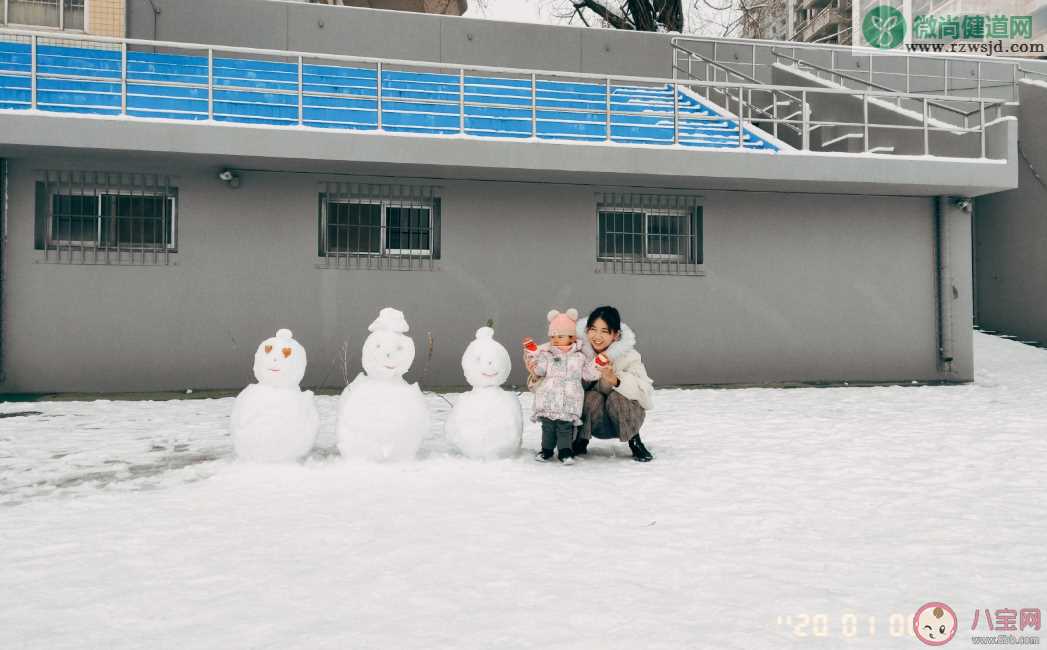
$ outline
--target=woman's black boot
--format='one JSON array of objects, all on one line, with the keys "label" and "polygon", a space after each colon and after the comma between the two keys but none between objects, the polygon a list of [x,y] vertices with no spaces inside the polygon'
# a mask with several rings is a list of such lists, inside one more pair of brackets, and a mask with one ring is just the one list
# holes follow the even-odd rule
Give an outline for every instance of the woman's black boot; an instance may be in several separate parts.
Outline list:
[{"label": "woman's black boot", "polygon": [[638,462],[650,462],[654,458],[644,445],[640,438],[639,434],[635,434],[628,442],[634,460]]},{"label": "woman's black boot", "polygon": [[572,442],[572,448],[574,455],[587,455],[587,447],[589,443],[589,439],[577,438]]}]

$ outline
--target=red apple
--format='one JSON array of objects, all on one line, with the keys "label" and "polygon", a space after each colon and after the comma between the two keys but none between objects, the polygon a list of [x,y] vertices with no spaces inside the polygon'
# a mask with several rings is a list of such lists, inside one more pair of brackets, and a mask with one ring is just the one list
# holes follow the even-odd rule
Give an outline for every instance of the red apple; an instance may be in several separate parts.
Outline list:
[{"label": "red apple", "polygon": [[604,366],[608,365],[609,361],[608,357],[601,353],[596,356],[595,361],[598,366]]},{"label": "red apple", "polygon": [[532,340],[534,339],[527,338],[524,343],[524,349],[530,352],[536,352],[538,349],[538,345]]}]

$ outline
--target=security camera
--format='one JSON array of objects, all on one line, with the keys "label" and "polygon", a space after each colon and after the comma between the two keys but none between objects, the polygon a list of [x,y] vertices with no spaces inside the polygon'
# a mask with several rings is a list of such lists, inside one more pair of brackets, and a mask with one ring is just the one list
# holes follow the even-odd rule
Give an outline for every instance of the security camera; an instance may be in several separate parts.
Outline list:
[{"label": "security camera", "polygon": [[227,183],[230,188],[238,188],[240,185],[240,174],[230,169],[224,169],[218,174],[218,178],[223,182]]},{"label": "security camera", "polygon": [[967,198],[958,198],[954,201],[954,205],[958,208],[966,212],[971,212],[972,207],[972,203],[971,199]]}]

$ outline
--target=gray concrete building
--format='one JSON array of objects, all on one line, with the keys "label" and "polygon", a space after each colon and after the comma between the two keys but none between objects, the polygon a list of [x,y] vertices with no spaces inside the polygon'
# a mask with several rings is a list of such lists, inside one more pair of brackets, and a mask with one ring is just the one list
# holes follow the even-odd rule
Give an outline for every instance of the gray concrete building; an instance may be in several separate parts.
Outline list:
[{"label": "gray concrete building", "polygon": [[[852,119],[854,93],[766,80],[732,108],[746,119],[732,119],[727,83],[678,78],[679,93],[673,93],[674,56],[669,37],[263,1],[247,26],[238,8],[260,0],[232,0],[201,18],[190,3],[156,0],[163,10],[162,48],[131,40],[124,60],[115,52],[116,104],[97,111],[13,109],[0,113],[0,156],[4,161],[3,392],[160,390],[240,387],[249,381],[253,348],[278,327],[289,327],[310,352],[306,386],[341,386],[346,343],[353,375],[367,326],[383,305],[404,310],[420,353],[411,376],[429,386],[462,385],[460,355],[478,327],[491,318],[498,338],[512,350],[523,335],[542,336],[547,309],[615,304],[635,331],[650,373],[659,385],[801,382],[969,381],[973,376],[970,199],[1014,188],[1018,183],[1017,118],[997,113],[963,135],[929,122],[911,124],[875,109],[858,128],[887,133],[892,145],[868,136],[863,147],[837,148],[827,133]],[[322,125],[320,103],[344,92],[303,91],[313,76],[360,72],[365,64],[448,94],[447,108],[397,131],[414,113],[389,110],[405,93],[378,82],[378,128]],[[486,76],[522,91],[522,131],[482,136],[468,87]],[[561,122],[538,95],[608,91],[589,108],[563,109],[615,122],[604,136],[549,134]],[[247,89],[241,74],[237,94],[264,93],[266,114],[241,112],[237,122],[219,116],[264,105],[228,97],[219,72],[243,63],[266,92]],[[141,71],[157,89],[177,75],[181,104],[145,103],[132,71]],[[73,101],[44,89],[51,80],[39,65],[31,102]],[[192,62],[169,43],[212,43],[216,51]],[[151,37],[153,25],[131,7],[128,29],[131,37]],[[781,108],[777,118],[752,113],[763,91]],[[719,134],[702,135],[704,123],[725,125]],[[748,51],[750,44],[725,41],[722,47]],[[908,142],[924,142],[927,150],[903,151]],[[262,81],[263,68],[286,81]],[[204,83],[193,80],[201,59]]]}]

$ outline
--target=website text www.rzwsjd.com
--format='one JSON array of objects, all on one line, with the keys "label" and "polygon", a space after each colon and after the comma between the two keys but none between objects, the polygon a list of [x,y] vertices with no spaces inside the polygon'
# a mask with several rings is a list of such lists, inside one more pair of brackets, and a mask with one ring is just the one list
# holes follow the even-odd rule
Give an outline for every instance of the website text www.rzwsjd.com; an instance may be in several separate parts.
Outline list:
[{"label": "website text www.rzwsjd.com", "polygon": [[942,42],[910,43],[906,44],[906,51],[928,53],[946,53],[950,54],[959,53],[992,55],[1033,54],[1044,54],[1046,49],[1044,43],[1038,42],[1009,43],[1006,47],[1001,39],[996,41],[974,42]]}]

